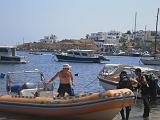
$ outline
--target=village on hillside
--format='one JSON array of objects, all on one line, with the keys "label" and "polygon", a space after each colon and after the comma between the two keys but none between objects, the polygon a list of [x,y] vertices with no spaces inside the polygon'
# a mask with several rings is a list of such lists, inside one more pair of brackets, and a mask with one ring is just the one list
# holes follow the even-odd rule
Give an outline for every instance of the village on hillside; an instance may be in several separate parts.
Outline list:
[{"label": "village on hillside", "polygon": [[[17,46],[18,48],[18,50],[29,51],[65,51],[71,49],[90,49],[95,50],[98,52],[102,52],[108,54],[124,54],[140,52],[146,52],[151,53],[155,52],[154,49],[155,42],[155,38],[156,32],[154,31],[146,31],[140,30],[135,32],[127,31],[126,33],[118,32],[120,31],[100,32],[88,34],[83,38],[79,39],[80,40],[70,39],[58,40],[58,38],[57,36],[52,34],[48,36],[44,36],[44,38],[39,40],[38,42],[25,43]],[[160,51],[159,42],[157,42],[157,52],[159,52]],[[159,41],[160,37],[160,32],[158,32],[157,35],[157,41]]]}]

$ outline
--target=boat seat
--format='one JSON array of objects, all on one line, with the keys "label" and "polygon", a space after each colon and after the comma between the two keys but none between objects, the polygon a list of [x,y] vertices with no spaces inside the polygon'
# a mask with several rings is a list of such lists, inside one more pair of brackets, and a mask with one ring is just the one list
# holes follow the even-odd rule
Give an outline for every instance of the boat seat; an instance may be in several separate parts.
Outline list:
[{"label": "boat seat", "polygon": [[32,88],[34,89],[24,89],[20,91],[20,96],[34,97],[36,92],[37,92],[38,89],[36,88]]}]

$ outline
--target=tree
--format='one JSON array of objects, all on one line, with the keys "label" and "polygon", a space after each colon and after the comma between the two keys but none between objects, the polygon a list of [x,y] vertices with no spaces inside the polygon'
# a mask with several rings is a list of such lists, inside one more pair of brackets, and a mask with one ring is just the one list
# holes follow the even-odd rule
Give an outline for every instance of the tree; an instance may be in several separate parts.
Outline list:
[{"label": "tree", "polygon": [[131,33],[131,31],[129,30],[125,33],[130,35]]}]

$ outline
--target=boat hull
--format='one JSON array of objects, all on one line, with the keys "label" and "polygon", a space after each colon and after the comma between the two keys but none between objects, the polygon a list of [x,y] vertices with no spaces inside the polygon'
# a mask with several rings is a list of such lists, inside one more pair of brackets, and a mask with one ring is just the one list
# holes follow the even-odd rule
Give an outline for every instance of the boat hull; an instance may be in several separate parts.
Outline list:
[{"label": "boat hull", "polygon": [[118,82],[114,82],[114,81],[102,78],[100,76],[96,77],[99,79],[99,83],[105,90],[109,90],[116,89],[118,84]]},{"label": "boat hull", "polygon": [[146,65],[160,65],[160,59],[153,59],[155,58],[148,59],[142,58],[140,59],[143,64]]},{"label": "boat hull", "polygon": [[[135,97],[133,93],[129,90],[128,89],[124,89],[124,93],[123,93],[122,93],[123,89],[121,90],[111,90],[102,94],[94,94],[84,97],[79,97],[81,98],[74,97],[66,99],[65,98],[61,99],[46,98],[36,97],[38,98],[30,97],[32,98],[25,97],[0,96],[0,111],[4,111],[9,112],[23,114],[41,116],[49,117],[66,118],[78,118],[88,120],[90,119],[97,120],[97,118],[103,120],[112,120],[121,109],[126,106],[131,105],[135,103]],[[129,92],[131,93],[127,96],[123,96],[123,94]],[[119,93],[122,95],[116,96],[118,95],[114,93]]]},{"label": "boat hull", "polygon": [[[121,104],[121,102],[116,101],[113,103],[114,102],[109,102],[106,104],[102,104],[86,106],[79,106],[72,108],[73,107],[68,107],[61,109],[63,108],[59,108],[48,106],[44,107],[40,106],[36,106],[32,105],[28,107],[28,104],[27,106],[23,105],[17,104],[0,105],[0,109],[1,111],[5,111],[15,113],[24,114],[40,116],[55,117],[62,118],[67,116],[73,118],[90,119],[96,119],[98,118],[102,120],[107,118],[108,120],[112,120],[115,116],[121,109],[121,108],[118,104],[118,103]],[[113,105],[112,107],[111,104]],[[117,104],[115,105],[112,104]]]},{"label": "boat hull", "polygon": [[3,64],[25,64],[27,62],[25,57],[11,56],[0,56],[0,63]]},{"label": "boat hull", "polygon": [[57,55],[55,55],[58,61],[67,62],[76,62],[89,63],[100,63],[101,61],[101,59],[97,57],[75,57],[63,55],[55,54]]}]

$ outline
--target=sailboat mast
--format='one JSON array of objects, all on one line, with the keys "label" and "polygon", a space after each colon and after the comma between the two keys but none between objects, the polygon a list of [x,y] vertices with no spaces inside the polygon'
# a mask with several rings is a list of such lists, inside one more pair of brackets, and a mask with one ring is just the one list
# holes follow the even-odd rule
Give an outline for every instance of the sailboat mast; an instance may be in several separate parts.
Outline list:
[{"label": "sailboat mast", "polygon": [[137,11],[135,14],[135,21],[134,32],[136,32],[137,20]]},{"label": "sailboat mast", "polygon": [[158,20],[159,13],[159,9],[158,7],[157,15],[156,26],[156,30],[155,43],[155,55],[156,53],[156,46],[157,36],[157,32]]}]

